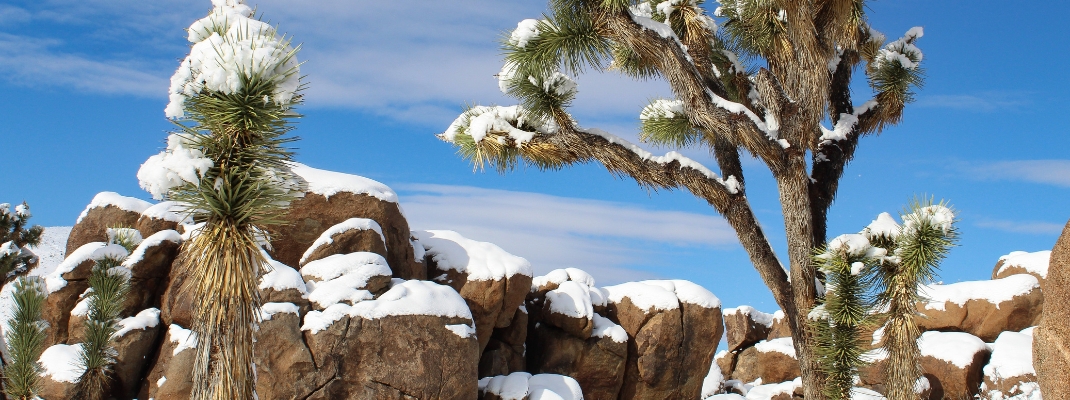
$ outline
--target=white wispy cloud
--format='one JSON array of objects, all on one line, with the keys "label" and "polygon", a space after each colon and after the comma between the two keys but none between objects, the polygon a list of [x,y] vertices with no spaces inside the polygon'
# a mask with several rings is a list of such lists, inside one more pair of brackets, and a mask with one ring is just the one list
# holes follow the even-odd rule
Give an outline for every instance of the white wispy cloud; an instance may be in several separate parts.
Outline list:
[{"label": "white wispy cloud", "polygon": [[1070,160],[1050,159],[1046,160],[1025,160],[1003,161],[970,165],[964,168],[977,179],[992,180],[1002,180],[1023,181],[1065,187],[1070,187]]},{"label": "white wispy cloud", "polygon": [[[503,63],[499,39],[522,19],[540,17],[545,8],[544,2],[504,2],[492,0],[388,2],[262,0],[250,2],[264,18],[303,45],[300,57],[308,88],[306,95],[307,106],[358,109],[399,121],[445,129],[466,104],[515,104],[515,100],[500,94],[495,76]],[[165,97],[168,78],[186,49],[183,29],[210,9],[210,1],[47,0],[20,8],[4,7],[0,14],[15,16],[22,22],[56,28],[33,33],[39,37],[8,35],[4,50],[17,49],[16,57],[6,57],[5,68],[25,84],[65,85],[81,90]],[[584,125],[598,128],[622,119],[634,119],[650,98],[670,95],[666,84],[659,81],[636,82],[613,73],[590,72],[578,78],[581,90],[572,110]],[[89,42],[95,51],[87,55],[76,51],[79,40]]]},{"label": "white wispy cloud", "polygon": [[974,224],[979,227],[1004,231],[1014,233],[1056,235],[1060,233],[1064,228],[1063,224],[1040,221],[1018,221],[994,219],[983,219]]},{"label": "white wispy cloud", "polygon": [[147,71],[138,62],[120,61],[105,62],[73,54],[66,54],[54,51],[52,48],[59,45],[59,41],[38,39],[8,34],[0,32],[0,54],[5,54],[0,59],[0,69],[7,78],[19,84],[59,86],[69,87],[84,91],[114,94],[130,94],[144,96],[164,95],[168,83],[167,78]]},{"label": "white wispy cloud", "polygon": [[445,185],[412,184],[397,186],[402,192],[404,210],[413,229],[444,229],[453,230],[473,239],[495,243],[510,252],[524,257],[531,261],[538,275],[557,268],[575,267],[590,271],[602,285],[654,277],[654,274],[634,269],[679,248],[731,251],[739,246],[734,232],[720,216],[686,212],[652,210],[631,204],[554,196],[534,193]]},{"label": "white wispy cloud", "polygon": [[987,112],[999,110],[1016,109],[1029,104],[1024,96],[1017,94],[990,92],[981,94],[924,95],[919,97],[916,104],[921,107],[944,108],[973,111]]}]

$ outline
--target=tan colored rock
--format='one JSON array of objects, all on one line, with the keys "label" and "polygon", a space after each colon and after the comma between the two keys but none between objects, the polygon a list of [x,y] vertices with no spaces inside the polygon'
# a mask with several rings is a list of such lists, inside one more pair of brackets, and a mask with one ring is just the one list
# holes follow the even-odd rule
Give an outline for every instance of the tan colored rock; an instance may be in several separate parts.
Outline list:
[{"label": "tan colored rock", "polygon": [[518,308],[509,326],[502,328],[495,328],[490,340],[480,357],[479,370],[479,377],[503,375],[525,370],[527,364],[525,354],[525,348],[527,340],[529,315],[523,308]]},{"label": "tan colored rock", "polygon": [[45,348],[38,362],[43,370],[39,381],[40,387],[39,397],[45,400],[65,400],[74,398],[76,394],[76,382],[83,371],[76,367],[80,345],[57,344]]},{"label": "tan colored rock", "polygon": [[606,324],[613,324],[596,333],[603,335],[581,339],[570,333],[550,324],[540,324],[532,328],[532,336],[528,342],[528,366],[530,371],[544,374],[548,373],[569,376],[576,380],[582,389],[584,399],[590,400],[617,399],[624,380],[625,369],[628,359],[628,345],[627,335],[619,325],[599,316]]},{"label": "tan colored rock", "polygon": [[379,224],[372,220],[360,218],[352,218],[336,225],[323,232],[314,244],[304,252],[300,261],[300,265],[336,254],[347,254],[357,252],[369,252],[379,254],[385,258],[388,254],[384,238],[380,232]]},{"label": "tan colored rock", "polygon": [[773,315],[773,321],[772,326],[766,339],[774,339],[788,337],[792,337],[789,323],[783,311],[777,310]]},{"label": "tan colored rock", "polygon": [[767,338],[773,323],[773,314],[763,313],[749,306],[742,306],[736,308],[726,309],[723,314],[728,350],[732,352],[737,352]]},{"label": "tan colored rock", "polygon": [[178,254],[182,241],[180,234],[173,230],[163,230],[146,237],[127,259],[123,264],[131,270],[130,285],[131,289],[124,300],[122,316],[130,316],[139,311],[147,308],[160,306],[160,298],[166,288],[172,266]]},{"label": "tan colored rock", "polygon": [[751,382],[760,378],[764,382],[786,382],[801,376],[800,368],[795,353],[791,338],[780,338],[761,342],[742,351],[738,356],[732,378],[744,382]]},{"label": "tan colored rock", "polygon": [[272,238],[273,258],[287,265],[298,265],[303,254],[324,231],[337,224],[352,218],[366,218],[376,221],[381,227],[386,240],[386,258],[394,276],[406,279],[426,279],[426,271],[421,260],[416,260],[410,237],[409,227],[397,204],[389,201],[384,201],[370,195],[341,192],[332,194],[328,197],[316,193],[308,192],[304,197],[293,202],[283,219],[289,223],[272,228]]},{"label": "tan colored rock", "polygon": [[192,368],[195,358],[197,339],[192,332],[177,325],[170,325],[165,333],[164,339],[148,373],[143,381],[137,398],[142,399],[152,398],[157,400],[188,399],[192,388]]},{"label": "tan colored rock", "polygon": [[158,232],[168,230],[180,230],[182,224],[192,224],[192,220],[189,216],[184,206],[177,202],[171,201],[164,201],[151,206],[141,212],[141,216],[133,227],[139,231],[143,237],[147,238]]},{"label": "tan colored rock", "polygon": [[970,334],[961,332],[925,332],[919,340],[919,346],[922,357],[920,361],[925,376],[929,381],[931,389],[931,399],[971,399],[979,393],[983,375],[982,370],[990,354],[988,348],[982,340]]},{"label": "tan colored rock", "polygon": [[720,369],[725,380],[733,379],[732,374],[735,369],[739,353],[722,350],[716,354],[714,362],[717,364],[719,369]]},{"label": "tan colored rock", "polygon": [[298,306],[290,303],[264,303],[262,310],[262,321],[256,334],[255,362],[257,374],[256,391],[260,399],[299,399],[307,397],[330,379],[332,375],[321,374],[314,363],[309,348],[305,345],[303,335],[300,329],[301,323]]},{"label": "tan colored rock", "polygon": [[474,318],[481,352],[486,348],[495,329],[508,327],[514,318],[516,311],[523,302],[532,285],[531,269],[529,261],[506,252],[494,244],[471,240],[451,231],[413,231],[414,235],[424,249],[428,275],[436,282],[450,286],[463,297]]},{"label": "tan colored rock", "polygon": [[116,361],[112,386],[113,395],[117,398],[129,399],[136,397],[142,385],[141,379],[150,357],[156,350],[157,338],[161,330],[159,322],[159,309],[151,308],[142,311],[132,317],[124,319],[119,323],[119,330],[113,344],[116,351]]},{"label": "tan colored rock", "polygon": [[1002,331],[1018,331],[1035,325],[1042,311],[1044,303],[1044,295],[1037,280],[1033,275],[1019,274],[989,281],[974,281],[943,285],[932,285],[925,288],[925,294],[930,298],[929,302],[918,303],[918,310],[925,316],[917,321],[921,330],[958,331],[967,332],[986,341],[993,341]]},{"label": "tan colored rock", "polygon": [[152,204],[135,198],[122,196],[113,192],[101,192],[95,196],[72,228],[66,244],[66,255],[70,255],[78,248],[88,243],[95,242],[104,242],[108,241],[107,228],[112,227],[122,227],[133,228],[141,216],[141,212],[149,208]]},{"label": "tan colored rock", "polygon": [[603,288],[609,300],[609,319],[622,326],[629,336],[627,364],[620,399],[693,399],[699,397],[703,380],[707,374],[723,331],[723,326],[719,300],[703,288],[690,282],[674,280],[634,282]]},{"label": "tan colored rock", "polygon": [[1001,257],[993,268],[992,279],[998,279],[1017,274],[1029,274],[1035,276],[1042,284],[1046,278],[1050,263],[1051,250],[1045,250],[1043,251],[1031,252],[1015,251]]},{"label": "tan colored rock", "polygon": [[1052,251],[1047,278],[1044,283],[1045,305],[1039,327],[1033,333],[1034,339],[1033,352],[1034,362],[1041,390],[1045,398],[1052,399],[1070,398],[1070,385],[1065,384],[1070,372],[1070,324],[1067,319],[1070,314],[1070,222],[1068,222]]}]

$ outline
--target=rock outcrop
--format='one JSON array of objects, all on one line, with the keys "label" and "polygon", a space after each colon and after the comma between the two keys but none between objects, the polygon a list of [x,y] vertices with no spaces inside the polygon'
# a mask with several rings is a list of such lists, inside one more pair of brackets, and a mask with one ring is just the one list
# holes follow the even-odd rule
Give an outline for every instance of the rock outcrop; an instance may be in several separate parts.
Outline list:
[{"label": "rock outcrop", "polygon": [[923,330],[967,332],[986,341],[993,341],[1002,331],[1018,331],[1037,324],[1044,302],[1044,295],[1036,277],[1026,274],[1018,274],[989,281],[974,281],[943,285],[931,285],[923,288],[923,294],[929,298],[928,303],[919,303],[918,309],[925,316],[917,322]]},{"label": "rock outcrop", "polygon": [[1039,383],[1046,399],[1070,398],[1070,385],[1066,385],[1066,377],[1070,375],[1070,325],[1066,319],[1070,312],[1070,222],[1068,222],[1051,253],[1049,270],[1043,288],[1045,295],[1045,305],[1039,327],[1034,332],[1033,356]]},{"label": "rock outcrop", "polygon": [[800,376],[800,368],[791,338],[778,338],[760,342],[742,351],[738,356],[731,377],[742,382],[752,382],[760,378],[764,382],[786,382]]},{"label": "rock outcrop", "polygon": [[151,203],[135,198],[122,196],[113,192],[101,192],[94,197],[91,202],[78,218],[69,235],[66,246],[65,256],[70,256],[76,250],[89,242],[108,242],[107,229],[120,227],[133,228],[141,217],[141,212],[151,207]]},{"label": "rock outcrop", "polygon": [[922,368],[931,388],[930,399],[970,399],[979,393],[983,375],[982,370],[988,359],[990,352],[984,342],[975,336],[961,332],[924,332],[918,343],[922,354],[921,362]]},{"label": "rock outcrop", "polygon": [[996,395],[1007,397],[1022,394],[1024,388],[1037,381],[1036,372],[1033,365],[1032,348],[1032,333],[1035,328],[1030,328],[1021,332],[1002,332],[993,344],[988,345],[992,350],[991,357],[987,365],[983,367],[984,379],[982,390],[982,396],[997,397]]}]

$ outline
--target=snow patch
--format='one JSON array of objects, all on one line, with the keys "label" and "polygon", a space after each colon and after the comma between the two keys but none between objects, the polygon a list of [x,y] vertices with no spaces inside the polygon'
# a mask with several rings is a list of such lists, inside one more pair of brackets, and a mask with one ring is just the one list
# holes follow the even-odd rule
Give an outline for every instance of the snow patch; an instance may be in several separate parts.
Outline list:
[{"label": "snow patch", "polygon": [[189,211],[183,203],[172,201],[163,201],[144,210],[141,214],[146,217],[172,222],[180,224],[187,223],[193,223],[192,219],[188,215]]},{"label": "snow patch", "polygon": [[131,317],[125,318],[118,322],[118,330],[113,334],[112,338],[118,338],[123,336],[127,333],[136,330],[145,330],[149,328],[154,328],[159,324],[160,310],[156,308],[148,308]]},{"label": "snow patch", "polygon": [[727,317],[727,316],[735,314],[740,314],[745,316],[749,316],[749,319],[755,322],[763,325],[770,329],[773,324],[775,315],[759,311],[750,306],[744,305],[742,306],[723,310],[723,315]]},{"label": "snow patch", "polygon": [[479,391],[486,394],[493,394],[504,400],[582,400],[583,396],[579,384],[571,377],[553,374],[540,374],[534,375],[524,372],[515,372],[508,375],[481,378],[478,382]]},{"label": "snow patch", "polygon": [[82,350],[82,344],[73,344],[75,345],[57,344],[52,346],[44,350],[41,354],[38,361],[42,369],[41,374],[42,377],[51,377],[51,379],[58,382],[77,383],[84,371],[84,367],[80,365],[79,361]]},{"label": "snow patch", "polygon": [[778,352],[787,355],[792,358],[797,358],[793,342],[791,337],[786,337],[782,338],[779,338],[761,341],[754,345],[759,352]]},{"label": "snow patch", "polygon": [[87,215],[90,210],[94,208],[101,208],[109,206],[113,206],[126,211],[141,213],[153,205],[150,203],[136,198],[119,195],[118,193],[105,191],[97,194],[78,217],[76,224],[81,222]]},{"label": "snow patch", "polygon": [[467,274],[467,279],[476,281],[495,280],[505,279],[518,274],[532,277],[532,269],[530,264],[526,259],[511,254],[491,243],[477,241],[468,239],[453,231],[439,230],[431,231],[413,231],[412,235],[416,237],[424,248],[425,254],[430,256],[440,270],[453,270]]},{"label": "snow patch", "polygon": [[931,331],[923,333],[918,342],[922,356],[928,356],[951,363],[963,370],[973,362],[975,354],[988,351],[986,344],[980,339],[968,333],[958,332],[942,332]]},{"label": "snow patch", "polygon": [[1040,287],[1038,279],[1030,274],[1017,274],[998,279],[985,281],[970,281],[944,285],[920,285],[920,292],[929,299],[925,306],[926,309],[935,310],[945,310],[947,302],[963,306],[970,300],[976,300],[985,301],[995,305],[998,309],[1000,304],[1026,294]]},{"label": "snow patch", "polygon": [[650,281],[631,282],[603,288],[609,300],[615,303],[621,302],[627,296],[634,305],[643,310],[655,310],[664,311],[678,308],[681,302],[707,308],[716,308],[721,306],[720,300],[709,291],[691,282],[683,280],[648,280]]},{"label": "snow patch", "polygon": [[293,303],[283,302],[268,302],[270,303],[265,303],[261,306],[260,317],[262,321],[267,321],[272,319],[275,314],[284,313],[299,315],[299,307]]},{"label": "snow patch", "polygon": [[368,319],[376,319],[389,316],[410,315],[421,315],[464,318],[472,320],[472,315],[463,298],[451,287],[426,281],[412,280],[406,281],[394,280],[391,288],[377,299],[360,302],[354,305],[350,311],[350,316]]},{"label": "snow patch", "polygon": [[300,163],[292,162],[289,165],[293,173],[303,179],[307,184],[307,191],[321,195],[327,198],[338,193],[345,192],[355,194],[365,194],[386,202],[397,203],[398,199],[397,194],[387,186],[381,183],[361,176],[313,168]]},{"label": "snow patch", "polygon": [[1042,251],[1034,252],[1015,251],[1003,256],[999,260],[1003,262],[997,273],[998,274],[1012,267],[1018,267],[1030,273],[1035,273],[1043,278],[1047,277],[1050,260],[1051,250],[1046,250]]},{"label": "snow patch", "polygon": [[176,324],[171,324],[168,329],[168,340],[172,343],[176,344],[171,355],[176,356],[186,350],[195,349],[198,341],[197,336],[195,333]]},{"label": "snow patch", "polygon": [[278,261],[268,258],[268,263],[271,270],[262,276],[258,288],[262,290],[270,288],[276,291],[281,291],[289,289],[296,289],[306,298],[308,293],[306,285],[300,273],[296,270]]},{"label": "snow patch", "polygon": [[1001,333],[990,346],[992,350],[990,361],[983,369],[984,374],[993,381],[1036,374],[1033,364],[1032,352],[1033,338],[1031,332],[1025,333],[1007,331]]},{"label": "snow patch", "polygon": [[458,336],[462,338],[468,338],[474,336],[476,332],[475,328],[467,324],[456,324],[452,325],[445,325],[445,328]]},{"label": "snow patch", "polygon": [[163,230],[155,233],[142,241],[128,257],[122,263],[123,267],[132,268],[144,259],[145,254],[149,249],[160,245],[164,242],[170,242],[180,244],[183,242],[181,234],[174,230]]},{"label": "snow patch", "polygon": [[120,260],[128,256],[127,250],[118,244],[111,244],[100,242],[91,242],[80,247],[73,252],[49,274],[44,276],[47,295],[53,293],[66,286],[67,282],[61,275],[73,271],[76,267],[84,262],[91,260],[100,260],[106,258],[110,258]]},{"label": "snow patch", "polygon": [[759,385],[755,386],[748,391],[745,398],[748,400],[767,400],[779,395],[785,394],[790,397],[795,390],[802,387],[801,378],[796,378],[795,380],[787,382]]},{"label": "snow patch", "polygon": [[621,326],[598,314],[593,314],[593,327],[591,337],[600,337],[609,338],[615,342],[624,343],[628,341],[628,334]]}]

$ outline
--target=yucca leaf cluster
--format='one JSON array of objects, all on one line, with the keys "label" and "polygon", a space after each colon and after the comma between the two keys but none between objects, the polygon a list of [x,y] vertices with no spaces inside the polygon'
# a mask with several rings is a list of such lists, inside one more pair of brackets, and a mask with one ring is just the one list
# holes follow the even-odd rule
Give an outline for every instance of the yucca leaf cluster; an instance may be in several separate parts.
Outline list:
[{"label": "yucca leaf cluster", "polygon": [[[245,399],[254,397],[253,336],[260,309],[258,280],[268,266],[261,247],[270,226],[279,224],[286,208],[299,192],[300,184],[287,166],[293,155],[287,144],[297,139],[289,134],[298,115],[293,108],[302,101],[297,48],[276,29],[252,17],[252,10],[240,0],[221,4],[190,28],[191,52],[172,79],[171,102],[166,111],[178,127],[163,157],[182,151],[197,161],[175,172],[182,180],[143,183],[143,188],[167,188],[166,197],[185,204],[197,226],[190,240],[183,243],[177,265],[189,278],[185,287],[198,301],[191,328],[199,338],[194,368],[192,399]],[[145,177],[170,176],[146,171]]]},{"label": "yucca leaf cluster", "polygon": [[88,312],[85,324],[84,339],[78,361],[84,371],[76,386],[77,398],[87,400],[101,400],[109,398],[117,354],[114,345],[114,335],[117,331],[123,302],[129,290],[129,271],[122,267],[123,259],[106,257],[96,261],[89,278]]},{"label": "yucca leaf cluster", "polygon": [[28,204],[24,202],[12,210],[10,204],[6,203],[0,204],[0,283],[8,283],[17,276],[26,272],[31,263],[35,262],[36,256],[27,248],[39,245],[44,228],[38,225],[30,226],[29,221],[32,215]]},{"label": "yucca leaf cluster", "polygon": [[815,253],[814,264],[824,273],[826,290],[820,304],[810,313],[811,325],[817,339],[817,356],[826,376],[825,394],[831,399],[850,399],[856,374],[866,363],[863,356],[870,340],[865,334],[881,324],[880,346],[889,356],[884,372],[888,398],[900,400],[913,399],[916,381],[921,377],[920,356],[917,341],[921,333],[916,321],[920,316],[915,304],[925,299],[920,287],[934,280],[940,263],[957,240],[954,212],[943,202],[935,203],[930,199],[914,199],[902,215],[902,226],[885,212],[859,234],[840,236]]},{"label": "yucca leaf cluster", "polygon": [[41,313],[45,300],[43,282],[38,277],[22,277],[15,280],[13,297],[14,311],[12,319],[8,321],[6,342],[10,356],[10,362],[4,369],[4,391],[10,400],[27,400],[36,399],[40,389],[40,377],[41,367],[38,363],[45,339],[45,324],[41,319]]}]

